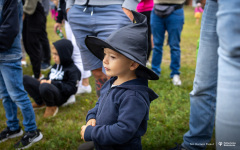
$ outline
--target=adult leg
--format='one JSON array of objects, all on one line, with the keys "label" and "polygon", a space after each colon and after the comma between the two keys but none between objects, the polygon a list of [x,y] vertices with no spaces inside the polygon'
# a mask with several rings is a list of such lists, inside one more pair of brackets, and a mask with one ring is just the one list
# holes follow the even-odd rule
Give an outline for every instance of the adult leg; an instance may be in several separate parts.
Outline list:
[{"label": "adult leg", "polygon": [[[34,131],[37,129],[35,119],[35,115],[30,101],[27,95],[27,93],[24,89],[23,85],[23,81],[21,63],[19,60],[18,62],[12,63],[2,63],[1,66],[1,73],[3,81],[4,82],[0,84],[5,84],[6,89],[1,90],[1,94],[3,98],[3,105],[6,111],[6,115],[9,124],[14,123],[14,126],[17,124],[17,119],[16,121],[17,115],[17,109],[16,105],[19,107],[22,113],[24,119],[23,120],[23,124],[25,128],[25,131]],[[17,127],[12,127],[14,129]]]},{"label": "adult leg", "polygon": [[91,86],[89,84],[89,79],[87,79],[91,76],[91,72],[89,71],[85,71],[83,68],[83,64],[80,51],[78,46],[77,45],[76,40],[69,24],[66,20],[65,23],[65,28],[67,39],[71,40],[74,47],[72,58],[74,62],[75,65],[77,66],[81,73],[81,80],[79,84],[79,87],[83,87],[90,86],[91,89]]},{"label": "adult leg", "polygon": [[[100,89],[103,84],[106,80],[106,75],[102,72],[101,67],[102,69],[102,62],[90,52],[86,46],[84,40],[85,42],[86,35],[90,35],[94,36],[94,32],[93,30],[95,27],[95,15],[91,16],[91,10],[92,10],[89,6],[84,13],[83,11],[85,7],[86,6],[75,5],[69,10],[68,15],[68,21],[70,25],[74,35],[76,39],[76,41],[81,53],[82,63],[83,61],[83,67],[85,71],[92,71],[94,77],[96,81],[96,91],[98,96],[100,96]],[[103,82],[97,82],[98,80]]]},{"label": "adult leg", "polygon": [[154,9],[151,14],[151,28],[153,35],[153,39],[154,45],[152,59],[152,70],[158,75],[162,74],[161,73],[161,69],[160,66],[162,61],[162,57],[163,49],[162,49],[164,41],[165,36],[165,32],[166,28],[164,21],[165,23],[165,18],[161,18],[154,13]]},{"label": "adult leg", "polygon": [[184,15],[183,8],[182,8],[174,11],[171,15],[166,18],[166,26],[168,33],[168,39],[171,51],[171,61],[170,68],[172,71],[170,77],[172,78],[175,74],[178,75],[181,73],[179,72],[180,66],[180,56],[181,58],[180,44],[181,34],[184,22]]},{"label": "adult leg", "polygon": [[17,105],[12,101],[6,88],[6,87],[2,74],[3,70],[4,71],[2,66],[4,65],[0,64],[0,96],[2,99],[3,106],[5,110],[7,121],[7,125],[10,129],[11,131],[15,131],[19,129],[19,120],[17,118]]},{"label": "adult leg", "polygon": [[38,1],[37,7],[33,15],[26,15],[24,20],[23,33],[23,41],[25,49],[28,54],[29,55],[33,70],[34,76],[37,79],[39,79],[41,72],[40,73],[42,56],[42,51],[40,43],[40,39],[39,34],[41,34],[42,30],[42,25],[44,22],[44,16],[41,14],[44,14],[44,12],[43,8],[39,2]]},{"label": "adult leg", "polygon": [[[219,10],[217,14],[217,31],[219,38],[219,47],[218,52],[219,56],[218,67],[219,67],[218,74],[217,98],[216,121],[216,138],[217,149],[220,150],[240,150],[240,118],[239,116],[240,112],[239,106],[240,108],[240,45],[239,41],[240,37],[240,25],[239,27],[240,20],[238,19],[240,15],[240,1],[234,0],[227,1],[219,0],[218,2],[219,6]],[[221,147],[218,143],[223,142]],[[225,146],[227,145],[234,145],[232,146]]]},{"label": "adult leg", "polygon": [[39,89],[40,83],[40,81],[36,79],[26,75],[24,76],[23,77],[23,83],[24,87],[27,92],[34,100],[38,105],[42,105],[43,103],[43,101],[41,97]]},{"label": "adult leg", "polygon": [[[200,39],[199,51],[197,61],[195,76],[193,87],[193,89],[190,94],[190,112],[189,131],[184,135],[183,140],[182,146],[190,150],[206,149],[206,143],[210,142],[212,136],[214,124],[215,117],[216,97],[217,77],[218,65],[217,67],[218,61],[218,56],[217,52],[218,46],[218,37],[216,31],[216,26],[217,20],[216,15],[217,9],[217,2],[212,0],[208,0],[205,6],[205,10],[204,10],[201,28]],[[194,144],[198,142],[198,145]]]},{"label": "adult leg", "polygon": [[51,54],[49,42],[47,35],[46,28],[47,19],[45,15],[43,14],[44,15],[42,27],[41,30],[42,28],[42,32],[39,34],[40,38],[41,45],[42,49],[42,54],[43,54],[42,58],[42,62],[50,66]]}]

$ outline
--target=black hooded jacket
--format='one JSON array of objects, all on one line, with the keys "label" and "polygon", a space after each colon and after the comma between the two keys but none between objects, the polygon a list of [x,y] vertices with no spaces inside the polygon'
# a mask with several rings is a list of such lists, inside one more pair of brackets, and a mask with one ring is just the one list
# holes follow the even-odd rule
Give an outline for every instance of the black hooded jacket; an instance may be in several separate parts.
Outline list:
[{"label": "black hooded jacket", "polygon": [[58,54],[60,58],[60,63],[59,65],[55,64],[51,69],[49,74],[48,75],[47,79],[49,79],[51,80],[51,84],[55,85],[60,91],[63,97],[62,98],[66,100],[72,95],[76,93],[77,92],[78,84],[81,78],[81,73],[77,67],[75,65],[71,57],[73,52],[73,46],[70,40],[62,39],[58,41],[53,43],[53,44],[58,52]]}]

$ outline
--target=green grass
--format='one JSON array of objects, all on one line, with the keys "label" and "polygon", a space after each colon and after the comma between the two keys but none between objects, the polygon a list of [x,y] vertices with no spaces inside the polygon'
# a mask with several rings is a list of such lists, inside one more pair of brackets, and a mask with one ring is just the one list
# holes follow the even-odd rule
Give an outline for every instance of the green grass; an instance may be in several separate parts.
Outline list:
[{"label": "green grass", "polygon": [[[163,62],[161,66],[162,70],[161,78],[157,81],[149,81],[149,86],[159,95],[158,99],[154,100],[151,104],[147,133],[143,136],[142,140],[143,150],[162,150],[171,148],[175,146],[174,142],[181,143],[182,141],[183,134],[188,131],[189,114],[190,110],[189,93],[192,89],[192,87],[196,62],[196,46],[198,38],[199,38],[200,26],[195,24],[195,20],[193,16],[194,9],[190,7],[185,7],[185,22],[182,34],[181,43],[181,72],[182,86],[180,87],[173,86],[169,76],[170,72],[169,66],[170,62],[170,53],[168,45],[164,47]],[[84,141],[82,141],[79,133],[82,125],[85,124],[85,117],[89,109],[93,108],[97,99],[95,90],[90,94],[84,94],[80,96],[77,96],[77,100],[75,104],[67,107],[60,107],[59,112],[56,117],[48,119],[43,118],[44,110],[35,111],[38,128],[42,130],[44,137],[41,141],[33,145],[30,149],[46,149],[51,150],[76,149]],[[53,32],[54,21],[48,16],[47,30],[50,43],[52,43],[60,38]],[[20,138],[12,139],[0,144],[0,149],[13,149],[13,146]],[[6,125],[5,113],[1,102],[0,107],[0,130],[4,129]],[[24,74],[32,75],[31,66],[22,69]],[[18,116],[21,126],[23,118],[20,111],[18,111]],[[94,78],[90,77],[90,83],[94,89],[95,85]],[[215,146],[210,146],[206,149],[215,149]],[[214,141],[214,137],[213,135],[212,144]],[[45,74],[48,72],[42,72]]]}]

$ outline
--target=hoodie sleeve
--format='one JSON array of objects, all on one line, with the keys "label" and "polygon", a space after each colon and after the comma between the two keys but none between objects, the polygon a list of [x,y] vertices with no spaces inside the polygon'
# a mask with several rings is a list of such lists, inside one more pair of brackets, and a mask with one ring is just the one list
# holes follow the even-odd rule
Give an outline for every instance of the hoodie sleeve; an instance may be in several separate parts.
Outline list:
[{"label": "hoodie sleeve", "polygon": [[106,145],[121,144],[125,143],[131,139],[134,136],[142,122],[145,116],[148,111],[148,107],[143,97],[138,95],[129,95],[122,101],[119,107],[119,114],[118,118],[117,123],[110,125],[104,125],[88,126],[85,131],[84,137],[85,141],[93,141],[99,143],[101,143],[101,145]]},{"label": "hoodie sleeve", "polygon": [[2,22],[0,25],[0,52],[3,51],[5,51],[11,48],[12,45],[16,36],[19,32],[19,14],[17,6],[18,6],[18,1],[16,0],[5,0],[5,2],[3,6],[2,12],[1,16],[2,14]]},{"label": "hoodie sleeve", "polygon": [[138,4],[141,0],[125,0],[122,5],[122,7],[126,8],[130,10],[136,10],[136,8]]},{"label": "hoodie sleeve", "polygon": [[88,113],[86,117],[86,122],[88,122],[88,120],[92,119],[96,119],[96,115],[98,110],[99,102],[97,102],[95,106],[95,107],[88,111]]},{"label": "hoodie sleeve", "polygon": [[37,6],[38,0],[25,0],[25,2],[23,8],[24,13],[29,14],[27,15],[32,15],[35,11]]},{"label": "hoodie sleeve", "polygon": [[73,70],[75,71],[71,71],[65,72],[64,76],[66,75],[68,79],[67,81],[58,81],[52,80],[51,83],[52,84],[56,86],[58,88],[59,88],[62,93],[64,93],[64,95],[72,95],[76,93],[77,89],[77,81],[79,81],[81,77],[81,75],[80,71],[76,68]]}]

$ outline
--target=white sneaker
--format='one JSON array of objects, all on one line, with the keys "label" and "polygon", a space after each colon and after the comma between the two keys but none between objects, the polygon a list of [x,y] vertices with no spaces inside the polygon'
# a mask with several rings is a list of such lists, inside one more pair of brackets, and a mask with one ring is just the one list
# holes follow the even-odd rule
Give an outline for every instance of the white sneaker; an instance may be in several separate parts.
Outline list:
[{"label": "white sneaker", "polygon": [[[40,78],[39,76],[39,80],[41,80],[45,77],[43,73]],[[33,78],[36,78],[34,77],[36,76],[32,75]]]},{"label": "white sneaker", "polygon": [[75,95],[71,95],[67,101],[68,102],[66,102],[63,104],[62,105],[63,107],[74,103],[76,102],[76,98]]},{"label": "white sneaker", "polygon": [[172,79],[173,84],[177,86],[180,86],[181,84],[180,76],[178,75],[174,75]]},{"label": "white sneaker", "polygon": [[90,85],[86,86],[79,86],[76,94],[77,95],[84,93],[91,93],[92,89]]},{"label": "white sneaker", "polygon": [[146,66],[150,68],[151,68],[151,63],[148,61],[147,60]]},{"label": "white sneaker", "polygon": [[21,63],[22,66],[27,67],[27,62],[24,60],[22,60]]}]

